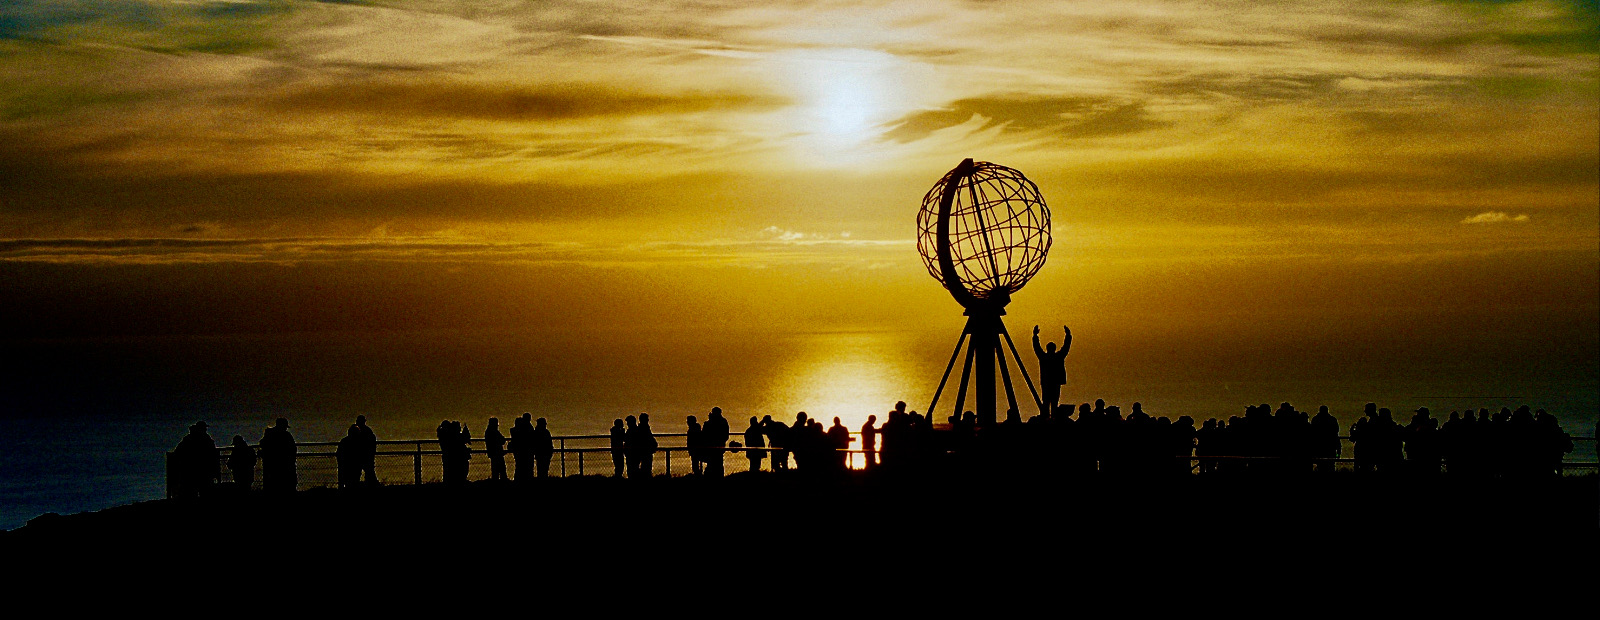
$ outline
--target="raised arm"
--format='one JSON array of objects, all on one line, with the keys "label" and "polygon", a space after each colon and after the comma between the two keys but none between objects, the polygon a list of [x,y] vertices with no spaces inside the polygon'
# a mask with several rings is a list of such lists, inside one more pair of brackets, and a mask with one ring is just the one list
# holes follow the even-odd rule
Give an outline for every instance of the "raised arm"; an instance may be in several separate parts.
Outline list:
[{"label": "raised arm", "polygon": [[1059,353],[1064,356],[1069,352],[1072,341],[1072,335],[1069,327],[1064,326],[1065,335],[1064,340]]},{"label": "raised arm", "polygon": [[1040,344],[1039,335],[1040,328],[1036,325],[1033,331],[1032,345],[1036,356],[1042,359],[1046,354],[1043,350]]}]

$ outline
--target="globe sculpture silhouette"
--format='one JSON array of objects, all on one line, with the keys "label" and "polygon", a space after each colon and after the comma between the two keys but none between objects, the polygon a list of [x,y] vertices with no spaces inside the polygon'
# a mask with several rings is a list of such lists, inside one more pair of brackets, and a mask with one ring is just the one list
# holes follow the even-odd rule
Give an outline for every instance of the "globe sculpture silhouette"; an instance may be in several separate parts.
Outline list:
[{"label": "globe sculpture silhouette", "polygon": [[[1051,244],[1050,212],[1036,185],[1015,169],[992,163],[967,160],[940,179],[924,196],[918,216],[918,250],[929,273],[967,307],[973,302],[1005,305],[1043,266]],[[941,239],[947,239],[948,254],[955,276],[953,282],[941,268]],[[949,226],[942,233],[941,222]]]},{"label": "globe sculpture silhouette", "polygon": [[1012,296],[1042,269],[1051,244],[1050,212],[1038,188],[1020,172],[1009,167],[966,159],[938,180],[923,198],[918,215],[918,250],[929,273],[965,308],[968,319],[929,407],[929,417],[935,416],[938,401],[965,344],[967,353],[958,391],[955,415],[963,415],[969,383],[975,392],[974,412],[980,425],[996,424],[996,368],[1000,375],[1010,409],[1019,412],[1004,349],[1000,345],[1003,338],[1036,403],[1043,407],[1022,360],[1001,319]]}]

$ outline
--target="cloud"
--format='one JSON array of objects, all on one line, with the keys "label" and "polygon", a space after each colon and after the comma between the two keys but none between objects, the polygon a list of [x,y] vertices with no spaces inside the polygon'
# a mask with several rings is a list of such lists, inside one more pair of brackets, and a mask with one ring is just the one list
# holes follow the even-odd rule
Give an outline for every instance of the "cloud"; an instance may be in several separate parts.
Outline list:
[{"label": "cloud", "polygon": [[557,120],[605,116],[688,113],[739,108],[769,108],[785,105],[784,99],[747,94],[694,92],[675,94],[637,93],[587,85],[557,85],[536,89],[485,84],[435,81],[431,82],[385,82],[341,83],[303,89],[273,98],[268,105],[281,110],[316,113],[334,112],[431,117],[466,118],[512,121]]},{"label": "cloud", "polygon": [[789,230],[774,226],[770,226],[760,231],[763,237],[780,241],[796,241],[804,239],[808,236],[803,233]]},{"label": "cloud", "polygon": [[1167,126],[1171,123],[1150,119],[1141,102],[1120,102],[1103,98],[1081,97],[1015,98],[995,97],[957,100],[943,109],[917,112],[890,123],[882,139],[902,143],[919,140],[936,131],[960,125],[978,117],[985,119],[979,128],[1003,126],[1010,131],[1040,130],[1060,137],[1073,138],[1105,137],[1137,133]]},{"label": "cloud", "polygon": [[362,237],[280,237],[199,239],[166,237],[130,238],[24,238],[0,239],[0,263],[107,264],[159,265],[164,264],[269,263],[278,264],[347,263],[454,263],[499,264],[562,263],[598,265],[789,263],[853,263],[904,251],[910,240],[843,239],[770,227],[761,231],[757,240],[714,239],[700,242],[646,242],[642,243],[558,241],[510,242],[437,235],[392,236],[384,227]]},{"label": "cloud", "polygon": [[1495,211],[1481,213],[1461,220],[1461,224],[1480,224],[1512,222],[1517,223],[1524,223],[1530,221],[1530,216],[1523,214],[1512,216],[1505,212]]}]

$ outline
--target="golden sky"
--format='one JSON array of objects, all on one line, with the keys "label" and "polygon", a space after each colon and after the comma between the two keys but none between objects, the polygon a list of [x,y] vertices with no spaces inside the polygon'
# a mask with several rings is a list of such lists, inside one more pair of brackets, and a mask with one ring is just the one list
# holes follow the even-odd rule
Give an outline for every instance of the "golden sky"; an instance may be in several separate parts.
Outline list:
[{"label": "golden sky", "polygon": [[914,252],[915,208],[930,185],[965,156],[1019,168],[1037,183],[1053,211],[1055,246],[1043,272],[1012,306],[1019,324],[1072,322],[1104,337],[1201,351],[1223,338],[1315,348],[1337,340],[1447,348],[1463,331],[1506,333],[1494,346],[1534,348],[1580,363],[1579,376],[1593,381],[1600,299],[1600,10],[1594,0],[1501,2],[1358,0],[1299,2],[1040,1],[678,2],[461,2],[23,1],[0,5],[0,263],[12,300],[2,316],[9,337],[437,328],[548,324],[852,328],[959,327],[959,309],[924,272]]}]

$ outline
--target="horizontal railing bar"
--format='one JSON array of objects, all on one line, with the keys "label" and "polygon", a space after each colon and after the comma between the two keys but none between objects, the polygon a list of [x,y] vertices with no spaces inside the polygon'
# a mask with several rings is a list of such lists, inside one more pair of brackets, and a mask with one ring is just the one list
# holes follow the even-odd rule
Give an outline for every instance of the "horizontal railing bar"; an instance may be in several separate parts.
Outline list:
[{"label": "horizontal railing bar", "polygon": [[[401,445],[438,444],[438,439],[388,439],[376,441],[380,445]],[[610,439],[609,435],[575,435],[573,436],[552,436],[552,442],[570,440]],[[338,447],[339,441],[325,441],[315,442],[305,441],[296,443],[297,447]],[[656,433],[651,436],[656,438],[669,437],[686,437],[687,433]],[[1571,441],[1595,441],[1596,437],[1578,436],[1570,436]],[[484,438],[471,438],[468,443],[480,444],[484,442]],[[743,433],[730,434],[731,441],[738,441]],[[219,449],[230,448],[232,444],[219,444]],[[1350,441],[1348,436],[1339,436],[1340,441]],[[862,433],[852,430],[851,435],[858,436]],[[246,444],[253,448],[258,448],[260,444]],[[608,450],[605,446],[595,449]],[[883,433],[879,431],[877,435],[882,438]],[[679,449],[684,446],[672,446]],[[407,454],[415,454],[414,450]]]}]

